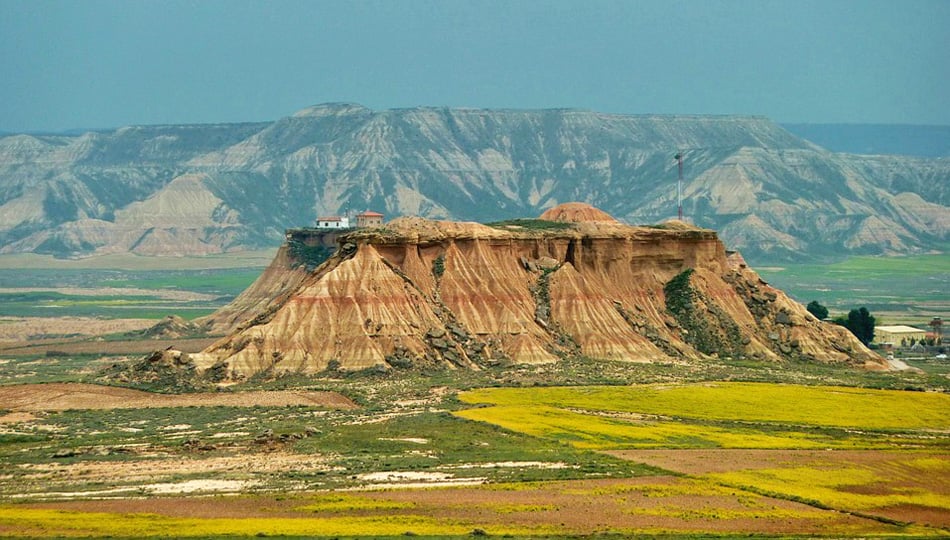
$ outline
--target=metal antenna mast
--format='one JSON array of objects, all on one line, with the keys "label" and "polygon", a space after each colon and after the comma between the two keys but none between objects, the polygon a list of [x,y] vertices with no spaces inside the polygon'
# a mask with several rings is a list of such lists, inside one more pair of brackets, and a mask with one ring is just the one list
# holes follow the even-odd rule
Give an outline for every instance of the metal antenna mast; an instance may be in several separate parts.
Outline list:
[{"label": "metal antenna mast", "polygon": [[683,168],[683,154],[679,151],[674,157],[678,163],[678,178],[677,189],[678,211],[678,218],[681,222],[683,219],[682,192]]}]

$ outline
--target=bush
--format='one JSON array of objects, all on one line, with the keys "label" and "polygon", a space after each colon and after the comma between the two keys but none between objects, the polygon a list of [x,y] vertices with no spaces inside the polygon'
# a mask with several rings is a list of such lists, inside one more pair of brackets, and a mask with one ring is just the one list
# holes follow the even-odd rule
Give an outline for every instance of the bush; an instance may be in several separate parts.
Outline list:
[{"label": "bush", "polygon": [[828,309],[817,301],[813,300],[807,304],[806,309],[813,315],[820,320],[825,320],[828,316]]}]

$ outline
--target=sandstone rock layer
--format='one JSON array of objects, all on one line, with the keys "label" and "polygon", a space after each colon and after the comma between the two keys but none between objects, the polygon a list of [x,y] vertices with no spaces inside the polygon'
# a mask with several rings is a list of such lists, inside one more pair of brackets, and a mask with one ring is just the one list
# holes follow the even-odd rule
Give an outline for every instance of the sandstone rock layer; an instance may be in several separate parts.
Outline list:
[{"label": "sandstone rock layer", "polygon": [[[543,229],[508,224],[498,228],[477,224],[398,218],[381,229],[356,231],[339,236],[337,252],[313,271],[290,270],[285,249],[269,270],[275,277],[259,279],[253,301],[217,320],[234,322],[239,315],[245,319],[238,329],[193,358],[201,368],[226,365],[232,378],[243,378],[261,371],[315,373],[330,369],[360,369],[378,366],[401,368],[423,365],[445,365],[475,369],[502,363],[547,363],[568,356],[635,362],[704,362],[715,356],[745,357],[776,361],[795,359],[883,367],[882,361],[842,328],[818,321],[799,304],[761,280],[736,253],[730,257],[715,232],[677,223],[668,228],[631,227],[599,211],[574,207],[555,214],[570,225]],[[268,285],[273,295],[264,302]]]}]

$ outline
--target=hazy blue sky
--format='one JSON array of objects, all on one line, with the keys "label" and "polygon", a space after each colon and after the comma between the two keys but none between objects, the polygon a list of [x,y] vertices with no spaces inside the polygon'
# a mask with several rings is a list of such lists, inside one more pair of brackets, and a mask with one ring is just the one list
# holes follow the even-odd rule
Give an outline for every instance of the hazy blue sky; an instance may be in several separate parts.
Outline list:
[{"label": "hazy blue sky", "polygon": [[272,120],[313,104],[332,101],[356,102],[377,109],[424,105],[499,108],[578,108],[621,113],[757,114],[785,122],[907,123],[950,124],[950,0],[624,1],[266,1],[92,1],[0,0],[0,131],[54,130],[162,123],[196,123]]}]

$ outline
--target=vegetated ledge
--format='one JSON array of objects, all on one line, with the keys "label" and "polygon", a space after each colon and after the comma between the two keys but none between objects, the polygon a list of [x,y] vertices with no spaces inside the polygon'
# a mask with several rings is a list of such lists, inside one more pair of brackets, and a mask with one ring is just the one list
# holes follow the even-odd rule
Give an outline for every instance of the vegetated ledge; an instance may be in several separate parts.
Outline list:
[{"label": "vegetated ledge", "polygon": [[[265,273],[267,282],[251,286],[270,290],[270,300],[259,299],[252,309],[224,308],[233,323],[242,320],[230,334],[193,358],[199,370],[214,368],[237,380],[262,372],[318,373],[330,369],[352,370],[437,365],[474,369],[513,363],[541,364],[572,356],[635,362],[702,362],[718,356],[777,361],[788,359],[849,364],[885,370],[885,361],[865,348],[847,330],[817,320],[800,305],[759,278],[736,253],[729,256],[715,232],[673,221],[660,228],[625,226],[599,210],[576,202],[549,210],[529,226],[509,222],[492,226],[404,217],[376,229],[361,229],[340,235],[336,252],[325,262],[305,275],[285,251]],[[568,224],[547,227],[542,221]]]}]

